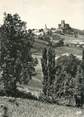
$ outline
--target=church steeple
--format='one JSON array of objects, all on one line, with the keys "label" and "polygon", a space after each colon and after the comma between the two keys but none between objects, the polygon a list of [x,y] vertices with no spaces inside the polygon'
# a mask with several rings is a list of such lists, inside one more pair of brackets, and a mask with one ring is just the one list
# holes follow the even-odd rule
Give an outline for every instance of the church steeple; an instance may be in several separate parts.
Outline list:
[{"label": "church steeple", "polygon": [[45,24],[44,32],[47,33],[48,31],[47,25]]}]

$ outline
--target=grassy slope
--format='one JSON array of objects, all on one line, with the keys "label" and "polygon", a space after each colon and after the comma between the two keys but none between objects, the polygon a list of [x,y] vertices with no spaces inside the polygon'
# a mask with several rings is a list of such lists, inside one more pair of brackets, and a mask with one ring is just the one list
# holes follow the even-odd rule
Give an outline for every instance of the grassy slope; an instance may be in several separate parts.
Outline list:
[{"label": "grassy slope", "polygon": [[55,49],[56,53],[56,56],[58,56],[62,54],[67,53],[77,55],[79,56],[80,55],[81,57],[82,53],[82,48],[78,47],[69,47],[63,46],[65,47],[59,47]]},{"label": "grassy slope", "polygon": [[[18,107],[14,104],[10,103],[8,100],[8,98],[4,98],[4,101],[0,96],[0,103],[5,105],[9,107],[8,108],[10,116],[11,117],[84,117],[83,114],[84,116],[84,112],[83,108],[82,110],[75,108],[71,107],[67,107],[55,105],[47,104],[40,102],[31,100],[21,99],[17,99],[17,101],[19,105],[19,107]],[[80,113],[81,110],[81,114],[78,116],[77,113],[78,112]],[[2,113],[2,111],[0,108],[0,112]]]},{"label": "grassy slope", "polygon": [[[41,52],[44,47],[48,47],[47,42],[45,41],[42,42],[40,39],[39,41],[35,41],[34,45],[33,46],[32,51],[33,53],[37,53],[41,55]],[[56,48],[56,53],[57,55],[61,53],[67,52],[72,53],[74,54],[76,51],[77,55],[79,50],[80,52],[81,48],[73,47],[56,47],[55,50]],[[59,34],[61,38],[64,38],[64,42],[66,43],[70,43],[75,41],[79,41],[79,43],[82,42],[84,42],[84,37],[82,38],[76,38],[68,36],[61,35]]]}]

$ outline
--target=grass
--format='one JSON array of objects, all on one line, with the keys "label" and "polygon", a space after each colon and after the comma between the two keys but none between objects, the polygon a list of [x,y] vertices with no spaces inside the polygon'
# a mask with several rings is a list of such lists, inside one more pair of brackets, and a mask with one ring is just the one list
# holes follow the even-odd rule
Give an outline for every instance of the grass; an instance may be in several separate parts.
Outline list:
[{"label": "grass", "polygon": [[77,55],[82,55],[82,48],[78,47],[72,47],[62,46],[64,47],[59,47],[55,49],[56,55],[60,55],[66,53]]},{"label": "grass", "polygon": [[[53,105],[45,103],[39,102],[40,101],[35,101],[31,100],[23,99],[18,98],[17,101],[19,105],[20,106],[16,106],[16,104],[13,104],[8,101],[9,99],[5,97],[4,98],[0,97],[0,104],[3,104],[7,106],[8,107],[9,115],[10,113],[11,117],[84,117],[83,114],[84,116],[84,110],[82,109],[75,108],[71,107],[66,107],[53,104],[55,105]],[[77,113],[78,112],[80,112],[81,110],[81,114],[78,116]],[[1,114],[3,110],[0,109]]]}]

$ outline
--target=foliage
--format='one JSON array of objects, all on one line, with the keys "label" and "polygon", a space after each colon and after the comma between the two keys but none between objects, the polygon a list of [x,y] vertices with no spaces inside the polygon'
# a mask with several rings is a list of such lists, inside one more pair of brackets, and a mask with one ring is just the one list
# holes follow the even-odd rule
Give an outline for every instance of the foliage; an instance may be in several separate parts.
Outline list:
[{"label": "foliage", "polygon": [[42,64],[43,78],[43,91],[45,95],[50,95],[52,92],[52,88],[55,77],[55,52],[53,48],[52,49],[52,45],[50,45],[50,47],[48,49],[44,48],[42,56]]},{"label": "foliage", "polygon": [[84,94],[84,51],[83,49],[82,56],[82,60],[80,66],[78,68],[76,76],[76,94],[82,94],[80,93]]},{"label": "foliage", "polygon": [[53,89],[52,91],[53,87],[55,78],[55,51],[53,47],[52,46],[51,44],[50,47],[48,49],[48,95],[51,95],[53,93]]},{"label": "foliage", "polygon": [[45,95],[47,94],[48,84],[48,72],[47,59],[47,49],[45,47],[42,53],[42,57],[41,61],[42,65],[43,79],[43,91]]},{"label": "foliage", "polygon": [[[66,99],[67,98],[71,99],[69,98],[71,97],[72,99],[75,94],[76,90],[76,86],[80,85],[79,84],[79,81],[78,84],[76,84],[77,76],[78,69],[81,63],[81,61],[77,59],[74,55],[70,54],[72,55],[67,56],[63,56],[57,59],[56,64],[56,76],[54,89],[57,97],[59,98],[63,98],[62,97]],[[78,77],[79,79],[79,76]]]},{"label": "foliage", "polygon": [[[26,23],[21,20],[18,14],[10,15],[12,14],[6,14],[5,12],[4,17],[4,22],[2,26],[1,27],[1,66],[3,70],[3,78],[4,86],[5,90],[14,92],[14,90],[16,90],[17,86],[16,88],[16,83],[20,81],[21,80],[20,78],[24,76],[24,77],[30,79],[31,75],[31,70],[32,72],[31,68],[33,68],[32,63],[31,49],[33,42],[33,34],[30,29],[28,32],[26,28]],[[25,73],[25,76],[24,75]]]},{"label": "foliage", "polygon": [[[78,59],[73,55],[71,54],[68,56],[65,55],[60,57],[55,61],[55,53],[50,47],[48,50],[47,58],[48,68],[47,66],[48,74],[48,80],[46,84],[48,83],[48,90],[46,95],[47,99],[51,98],[52,102],[54,101],[55,102],[59,97],[59,99],[64,98],[69,100],[69,103],[71,103],[70,100],[74,98],[72,97],[76,94],[80,94],[83,93],[84,95],[84,69],[83,65],[84,67],[83,61],[84,63],[83,57],[82,58],[82,61]],[[84,52],[83,51],[83,55],[81,55],[84,56]]]},{"label": "foliage", "polygon": [[37,57],[33,58],[32,62],[33,60],[33,64],[35,67],[38,63],[38,59],[36,58]]}]

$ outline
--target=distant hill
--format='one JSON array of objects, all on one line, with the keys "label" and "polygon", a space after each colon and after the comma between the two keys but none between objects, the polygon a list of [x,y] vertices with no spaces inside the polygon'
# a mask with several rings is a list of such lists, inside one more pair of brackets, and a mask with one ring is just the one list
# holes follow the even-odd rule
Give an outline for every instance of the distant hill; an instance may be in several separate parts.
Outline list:
[{"label": "distant hill", "polygon": [[78,29],[72,28],[76,33],[77,31],[80,35],[84,35],[84,30],[80,30]]}]

